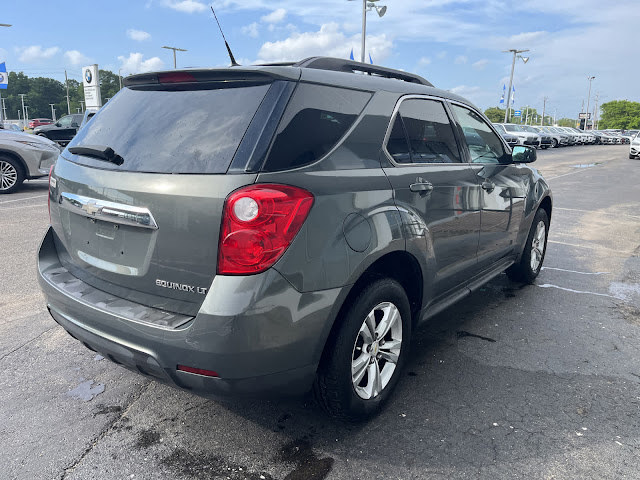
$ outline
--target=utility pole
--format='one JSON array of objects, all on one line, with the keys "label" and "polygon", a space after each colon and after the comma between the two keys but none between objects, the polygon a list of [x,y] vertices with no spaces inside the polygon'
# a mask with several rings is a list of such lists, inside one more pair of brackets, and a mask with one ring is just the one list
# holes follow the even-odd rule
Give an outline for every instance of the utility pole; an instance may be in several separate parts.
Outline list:
[{"label": "utility pole", "polygon": [[25,124],[26,118],[24,101],[24,96],[25,98],[26,94],[18,94],[21,98],[22,109],[23,127],[23,128],[26,127],[26,122]]},{"label": "utility pole", "polygon": [[[507,107],[505,113],[504,123],[507,123],[508,115],[510,107],[510,103],[512,92],[513,79],[515,63],[517,55],[521,53],[529,51],[528,49],[523,50],[511,49],[509,50],[503,51],[504,53],[511,52],[513,53],[513,57],[509,85],[507,99]],[[521,57],[524,63],[525,63],[530,59],[527,57]]]},{"label": "utility pole", "polygon": [[25,126],[29,125],[28,124],[29,117],[28,114],[28,110],[29,106],[27,104],[25,107],[25,117],[24,115],[25,122]]},{"label": "utility pole", "polygon": [[80,100],[81,108],[83,114],[85,110],[84,107],[84,101]]},{"label": "utility pole", "polygon": [[66,90],[67,94],[66,94],[68,110],[68,114],[71,114],[70,107],[69,88],[68,78],[66,68],[65,70],[65,74]]},{"label": "utility pole", "polygon": [[121,70],[122,70],[121,67],[118,71],[119,81],[119,88],[121,91],[122,87],[122,81]]},{"label": "utility pole", "polygon": [[2,98],[2,116],[3,120],[6,120],[6,107],[5,98]]},{"label": "utility pole", "polygon": [[54,109],[55,104],[49,104],[51,108],[52,115],[52,119],[55,123],[56,119],[55,112],[55,107]]},{"label": "utility pole", "polygon": [[590,100],[591,84],[592,80],[596,78],[595,76],[588,76],[587,78],[589,82],[588,96],[587,99],[587,110],[586,108],[587,117],[585,120],[585,130],[588,130],[589,120],[589,104]]},{"label": "utility pole", "polygon": [[595,105],[593,119],[593,124],[592,122],[593,129],[597,129],[597,117],[598,109],[599,97],[599,93],[597,93],[595,97]]},{"label": "utility pole", "polygon": [[176,58],[176,51],[186,52],[188,50],[184,49],[175,47],[163,46],[162,48],[166,49],[173,50],[174,69],[178,68],[177,67]]},{"label": "utility pole", "polygon": [[544,126],[544,119],[546,108],[546,103],[548,99],[549,98],[545,96],[544,98],[543,96],[543,108],[542,117],[542,121],[541,125]]}]

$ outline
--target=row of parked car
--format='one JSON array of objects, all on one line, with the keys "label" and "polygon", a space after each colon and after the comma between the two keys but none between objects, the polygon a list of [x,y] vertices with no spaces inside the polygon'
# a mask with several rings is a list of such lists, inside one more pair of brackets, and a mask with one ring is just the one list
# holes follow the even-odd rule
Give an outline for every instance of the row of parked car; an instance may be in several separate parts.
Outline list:
[{"label": "row of parked car", "polygon": [[632,130],[622,133],[617,131],[603,130],[591,130],[585,131],[570,127],[534,126],[506,123],[495,123],[494,125],[499,132],[510,145],[526,145],[544,149],[575,145],[596,144],[629,144],[637,134],[638,130]]}]

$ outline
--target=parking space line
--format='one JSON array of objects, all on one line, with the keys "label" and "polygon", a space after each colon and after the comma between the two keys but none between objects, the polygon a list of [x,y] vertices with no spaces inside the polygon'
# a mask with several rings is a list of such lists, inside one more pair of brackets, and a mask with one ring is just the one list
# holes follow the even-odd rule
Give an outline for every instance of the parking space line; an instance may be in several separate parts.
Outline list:
[{"label": "parking space line", "polygon": [[45,206],[41,204],[34,204],[36,205],[31,205],[15,207],[1,208],[0,207],[0,212],[15,210],[20,209],[32,208],[37,207],[42,208]]},{"label": "parking space line", "polygon": [[12,203],[20,201],[28,200],[38,198],[42,198],[47,197],[47,194],[42,194],[44,195],[39,195],[30,197],[26,197],[22,198],[9,200],[0,202],[0,206],[1,205],[9,203]]},{"label": "parking space line", "polygon": [[584,272],[571,270],[567,269],[552,267],[542,267],[543,270],[552,270],[578,274],[585,275],[607,275],[612,274],[609,272]]},{"label": "parking space line", "polygon": [[560,244],[563,245],[581,248],[596,249],[608,250],[615,253],[620,254],[620,256],[630,255],[633,252],[627,252],[616,249],[611,248],[598,245],[584,245],[558,241],[548,240],[548,243]]},{"label": "parking space line", "polygon": [[[597,210],[592,210],[576,209],[561,207],[554,207],[554,210],[558,210],[569,211],[585,213],[595,213],[596,211]],[[640,219],[640,216],[633,215],[622,213],[607,213],[607,215],[612,216],[624,216],[636,219]]]},{"label": "parking space line", "polygon": [[602,296],[611,298],[621,300],[619,297],[601,293],[586,291],[581,291],[555,285],[551,284],[543,284],[541,285],[537,285],[541,288],[554,288],[574,293],[583,294],[588,294],[598,296]]}]

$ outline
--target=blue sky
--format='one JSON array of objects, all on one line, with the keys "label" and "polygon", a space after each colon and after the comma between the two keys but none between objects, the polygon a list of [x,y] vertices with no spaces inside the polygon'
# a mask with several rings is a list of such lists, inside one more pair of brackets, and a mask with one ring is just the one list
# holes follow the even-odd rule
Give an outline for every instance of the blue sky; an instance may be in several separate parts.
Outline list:
[{"label": "blue sky", "polygon": [[[546,111],[559,117],[576,117],[588,92],[588,76],[593,76],[591,107],[597,94],[602,102],[620,99],[640,101],[637,25],[640,11],[639,0],[617,0],[608,4],[599,0],[538,0],[534,2],[498,0],[379,0],[377,5],[387,5],[387,14],[380,19],[373,10],[367,14],[367,55],[371,53],[374,63],[421,74],[435,85],[467,97],[482,109],[497,105],[510,71],[512,57],[502,49],[530,49],[528,64],[518,60],[515,69],[516,108],[529,104],[541,111],[544,96],[548,98]],[[296,60],[317,54],[348,58],[352,47],[356,59],[360,58],[362,0],[213,0],[113,0],[106,2],[3,1],[0,22],[14,25],[0,30],[0,61],[6,61],[8,71],[23,71],[30,76],[48,76],[63,80],[65,67],[71,77],[81,81],[81,66],[94,63],[109,70],[126,74],[174,67],[172,53],[164,45],[186,48],[188,52],[178,52],[178,67],[217,67],[229,65],[226,51],[208,6],[213,4],[238,63]]]}]

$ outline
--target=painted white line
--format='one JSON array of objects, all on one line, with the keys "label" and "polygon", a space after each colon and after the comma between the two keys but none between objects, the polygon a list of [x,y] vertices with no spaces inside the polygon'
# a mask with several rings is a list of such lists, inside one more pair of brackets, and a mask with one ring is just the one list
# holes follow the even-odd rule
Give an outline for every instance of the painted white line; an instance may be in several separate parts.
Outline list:
[{"label": "painted white line", "polygon": [[577,169],[576,171],[572,171],[568,173],[564,174],[549,178],[545,179],[548,180],[548,181],[563,177],[579,173],[586,171],[590,169]]},{"label": "painted white line", "polygon": [[587,272],[575,271],[561,268],[549,267],[542,267],[543,270],[553,270],[566,272],[579,274],[584,275],[605,275],[612,274],[609,272]]},{"label": "painted white line", "polygon": [[581,248],[594,249],[607,250],[616,253],[621,255],[619,256],[631,255],[632,251],[627,252],[617,249],[610,248],[597,245],[584,245],[558,241],[548,240],[548,243],[558,244],[563,245]]},{"label": "painted white line", "polygon": [[28,200],[38,198],[45,198],[49,195],[45,194],[43,195],[39,195],[30,197],[26,197],[17,199],[9,200],[0,202],[0,205],[26,200]]},{"label": "painted white line", "polygon": [[0,207],[0,212],[15,210],[21,209],[32,208],[36,208],[34,207],[40,208],[44,208],[44,205],[40,204],[35,204],[37,205],[31,205],[15,207],[1,208]]},{"label": "painted white line", "polygon": [[[569,211],[584,213],[594,213],[597,211],[593,210],[573,209],[569,208],[559,207],[554,207],[554,210],[558,210]],[[624,216],[636,219],[640,219],[640,216],[633,215],[622,213],[607,213],[608,216]]]},{"label": "painted white line", "polygon": [[554,288],[574,293],[583,294],[587,294],[612,298],[619,300],[622,299],[618,297],[606,294],[593,292],[576,290],[555,285],[549,284],[544,284],[540,285],[537,285],[541,288]]}]

